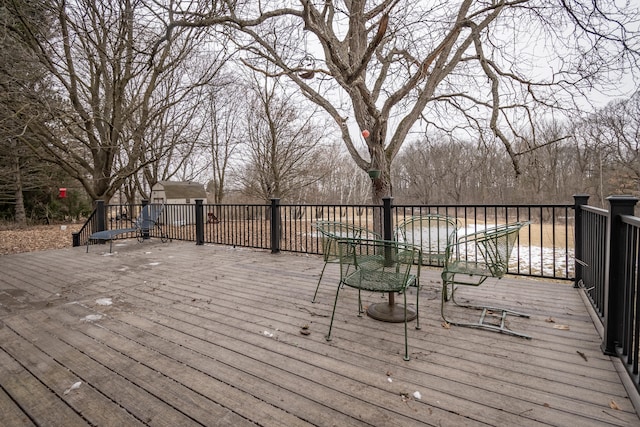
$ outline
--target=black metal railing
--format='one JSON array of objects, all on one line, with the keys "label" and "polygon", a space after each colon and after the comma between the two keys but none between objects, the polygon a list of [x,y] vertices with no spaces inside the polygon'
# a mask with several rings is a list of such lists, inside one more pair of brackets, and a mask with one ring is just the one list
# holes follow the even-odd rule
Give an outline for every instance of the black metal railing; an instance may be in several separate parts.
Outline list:
[{"label": "black metal railing", "polygon": [[[639,364],[640,354],[640,285],[638,277],[640,250],[640,218],[633,216],[638,199],[627,196],[612,196],[608,198],[609,210],[588,206],[588,195],[575,195],[573,205],[447,205],[427,206],[393,205],[389,197],[382,206],[366,205],[306,205],[280,204],[278,198],[266,205],[211,205],[202,203],[167,205],[161,219],[163,232],[171,239],[194,241],[198,244],[211,243],[284,251],[320,254],[322,250],[320,240],[312,224],[320,220],[338,221],[377,231],[386,238],[393,235],[393,225],[411,216],[433,213],[456,217],[463,228],[462,233],[478,231],[486,227],[515,222],[529,221],[529,227],[519,235],[513,256],[517,263],[507,271],[512,274],[576,281],[575,286],[583,288],[603,326],[602,351],[607,354],[620,356],[636,386],[640,390]],[[99,205],[79,233],[74,233],[74,246],[85,244],[91,232],[121,227],[143,206]],[[150,237],[160,237],[158,230],[151,230]]]},{"label": "black metal railing", "polygon": [[529,226],[520,232],[512,257],[518,261],[511,263],[509,270],[510,274],[558,279],[572,279],[574,267],[573,259],[574,235],[574,205],[437,205],[433,206],[394,206],[395,224],[411,216],[430,214],[438,214],[457,218],[463,227],[459,234],[473,233],[483,229],[509,223],[522,222],[530,222]]},{"label": "black metal railing", "polygon": [[616,353],[623,361],[636,386],[640,389],[639,365],[640,351],[640,297],[638,275],[638,271],[640,226],[640,218],[629,216],[620,216],[621,223],[623,260],[624,270],[620,272],[620,280],[623,284],[623,309],[621,315],[621,326],[616,344]]},{"label": "black metal railing", "polygon": [[[530,225],[518,238],[509,272],[513,274],[567,280],[573,279],[573,243],[574,239],[573,222],[574,205],[458,205],[418,206],[402,205],[394,206],[388,197],[383,205],[304,205],[280,204],[278,199],[274,199],[270,205],[248,204],[212,205],[198,201],[194,204],[167,204],[160,219],[162,228],[150,230],[150,237],[159,237],[160,230],[173,240],[193,241],[199,244],[207,243],[266,249],[273,252],[284,251],[312,254],[322,254],[321,240],[312,226],[318,220],[337,221],[377,231],[384,236],[394,236],[393,225],[411,216],[432,213],[443,214],[456,217],[464,228],[463,233],[510,222],[530,221]],[[84,227],[77,244],[85,244],[91,231],[129,227],[146,202],[141,205],[107,205],[99,204],[90,224]],[[134,235],[122,235],[117,238],[130,238]],[[389,225],[383,218],[390,218]]]},{"label": "black metal railing", "polygon": [[[605,280],[607,256],[607,252],[605,243],[607,234],[608,211],[603,209],[584,205],[581,209],[581,220],[580,229],[575,236],[580,236],[584,243],[576,243],[576,285],[584,288],[597,314],[602,318],[604,314],[605,294]],[[583,252],[578,256],[578,248]]]},{"label": "black metal railing", "polygon": [[583,287],[601,321],[603,329],[602,351],[606,354],[619,357],[625,366],[636,388],[640,391],[640,378],[638,371],[640,351],[640,309],[638,271],[640,253],[639,249],[640,235],[640,218],[633,216],[638,199],[630,196],[612,196],[608,198],[609,210],[598,209],[586,205],[588,197],[583,196],[581,200],[576,202],[577,231],[576,236],[576,285]]}]

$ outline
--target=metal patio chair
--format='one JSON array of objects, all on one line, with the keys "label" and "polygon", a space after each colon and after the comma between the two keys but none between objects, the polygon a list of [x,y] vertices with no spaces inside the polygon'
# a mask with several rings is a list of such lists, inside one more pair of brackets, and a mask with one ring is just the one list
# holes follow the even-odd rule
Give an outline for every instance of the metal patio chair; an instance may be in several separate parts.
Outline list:
[{"label": "metal patio chair", "polygon": [[[419,248],[412,245],[395,241],[363,239],[342,239],[336,241],[340,262],[340,280],[337,287],[329,329],[326,340],[331,342],[331,333],[340,291],[343,285],[358,289],[358,316],[361,317],[364,311],[362,304],[361,291],[385,293],[401,293],[404,298],[404,321],[405,351],[404,360],[409,360],[407,330],[407,305],[406,288],[412,285],[418,286],[421,261]],[[418,307],[420,293],[416,290],[416,329],[420,329]],[[420,262],[414,263],[416,259]],[[416,270],[412,274],[412,269]]]},{"label": "metal patio chair", "polygon": [[144,206],[137,219],[131,221],[131,227],[125,228],[107,230],[95,232],[90,235],[87,240],[87,247],[86,252],[88,253],[90,241],[109,241],[110,245],[110,254],[112,251],[112,241],[119,235],[130,233],[135,233],[138,242],[142,243],[150,230],[157,227],[160,231],[160,236],[163,243],[169,240],[168,235],[162,227],[160,219],[164,209],[164,204],[149,204]]},{"label": "metal patio chair", "polygon": [[456,239],[457,230],[461,228],[461,223],[455,218],[439,214],[427,214],[423,215],[413,216],[402,221],[396,226],[395,231],[396,240],[417,246],[421,248],[422,265],[442,267],[444,265],[447,254],[447,247],[451,245]]},{"label": "metal patio chair", "polygon": [[337,240],[346,238],[357,239],[363,238],[368,239],[380,239],[381,237],[378,233],[352,224],[332,221],[318,221],[312,225],[320,234],[324,263],[311,303],[315,303],[318,291],[323,275],[328,264],[333,263],[340,263],[341,259],[337,244]]},{"label": "metal patio chair", "polygon": [[[529,318],[529,315],[504,308],[474,304],[461,304],[456,301],[456,285],[479,286],[489,278],[501,278],[507,273],[509,260],[521,229],[529,225],[529,222],[520,222],[489,228],[461,236],[447,248],[448,254],[445,260],[442,273],[442,291],[441,314],[444,321],[451,325],[479,328],[527,338],[531,336],[510,330],[504,325],[507,315]],[[449,300],[458,307],[480,310],[480,319],[476,322],[467,322],[454,320],[446,314],[446,307]],[[499,312],[499,324],[488,323],[490,317]]]}]

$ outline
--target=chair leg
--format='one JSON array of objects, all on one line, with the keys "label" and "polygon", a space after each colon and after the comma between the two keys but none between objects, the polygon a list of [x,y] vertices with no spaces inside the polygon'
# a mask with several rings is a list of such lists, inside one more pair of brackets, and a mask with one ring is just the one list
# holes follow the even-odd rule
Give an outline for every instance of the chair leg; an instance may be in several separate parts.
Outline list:
[{"label": "chair leg", "polygon": [[420,290],[419,279],[416,279],[416,325],[415,330],[420,330],[421,329],[419,321],[419,292]]},{"label": "chair leg", "polygon": [[408,352],[408,339],[407,312],[407,302],[406,293],[407,295],[406,288],[404,293],[403,291],[404,303],[404,322],[405,344],[405,354],[403,359],[408,362],[410,359]]},{"label": "chair leg", "polygon": [[[455,299],[455,292],[454,283],[443,282],[443,288],[441,304],[441,315],[443,320],[448,324],[464,327],[483,329],[498,332],[531,340],[531,336],[508,329],[505,325],[506,315],[511,315],[526,318],[531,318],[526,314],[503,308],[484,306],[457,303]],[[446,293],[449,284],[452,290],[450,299],[456,306],[481,311],[480,317],[477,322],[458,322],[446,317],[445,306],[448,300]],[[489,312],[500,312],[501,316],[500,325],[485,323],[486,314]]]},{"label": "chair leg", "polygon": [[327,265],[326,261],[321,272],[316,288],[313,296],[312,303],[315,303],[317,295],[322,278]]},{"label": "chair leg", "polygon": [[156,223],[155,227],[159,230],[160,238],[162,243],[165,243],[169,241],[169,238],[168,233],[165,232],[164,228],[161,224],[157,223]]},{"label": "chair leg", "polygon": [[449,293],[449,288],[447,284],[448,283],[453,280],[453,276],[449,273],[445,273],[443,272],[441,278],[442,276],[443,284],[443,290],[442,288],[443,296],[444,300],[447,301],[452,297],[453,291],[453,285],[451,288],[451,293]]},{"label": "chair leg", "polygon": [[337,287],[332,314],[328,333],[325,337],[326,341],[331,341],[331,336],[332,326],[335,314],[336,307],[338,299],[340,289],[341,285],[341,281]]}]

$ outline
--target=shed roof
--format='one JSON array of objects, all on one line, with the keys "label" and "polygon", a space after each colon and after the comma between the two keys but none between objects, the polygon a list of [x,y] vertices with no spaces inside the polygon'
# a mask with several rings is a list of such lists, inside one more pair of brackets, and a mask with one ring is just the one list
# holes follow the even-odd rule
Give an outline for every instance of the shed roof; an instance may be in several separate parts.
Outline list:
[{"label": "shed roof", "polygon": [[160,191],[164,190],[166,199],[183,199],[188,198],[197,199],[199,198],[206,199],[206,193],[203,184],[191,181],[160,181],[153,186],[152,191]]}]

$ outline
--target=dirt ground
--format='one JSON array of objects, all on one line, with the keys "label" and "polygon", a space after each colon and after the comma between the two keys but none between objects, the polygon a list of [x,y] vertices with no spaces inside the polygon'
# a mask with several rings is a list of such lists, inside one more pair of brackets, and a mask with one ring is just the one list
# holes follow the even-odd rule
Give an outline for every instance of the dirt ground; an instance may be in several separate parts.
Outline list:
[{"label": "dirt ground", "polygon": [[22,228],[13,228],[9,227],[0,229],[0,256],[10,254],[51,249],[58,249],[72,246],[72,233],[80,230],[82,224],[57,224],[55,225],[49,225],[33,226]]}]

